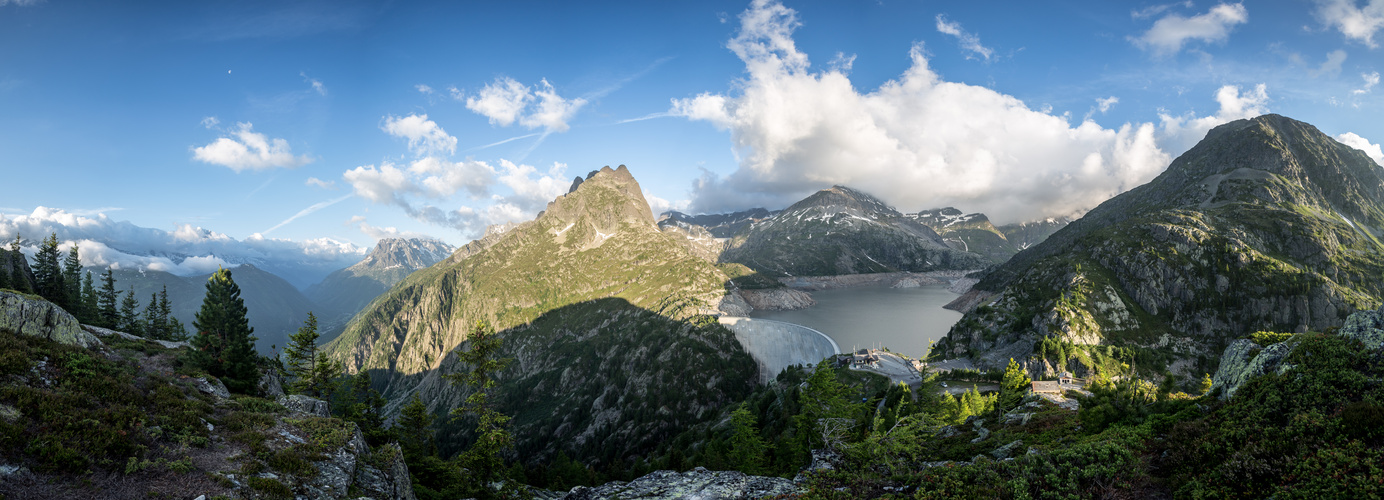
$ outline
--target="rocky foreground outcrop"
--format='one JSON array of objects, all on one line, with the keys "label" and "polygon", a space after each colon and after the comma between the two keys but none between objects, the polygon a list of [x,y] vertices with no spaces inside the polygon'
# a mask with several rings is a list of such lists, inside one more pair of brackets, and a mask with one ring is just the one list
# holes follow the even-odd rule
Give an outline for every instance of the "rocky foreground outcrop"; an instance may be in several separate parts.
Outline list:
[{"label": "rocky foreground outcrop", "polygon": [[[1300,336],[1263,347],[1248,339],[1240,339],[1231,343],[1224,352],[1218,369],[1213,377],[1213,391],[1219,390],[1221,400],[1229,400],[1244,383],[1253,378],[1270,373],[1283,373],[1294,366],[1284,362],[1301,341]],[[1361,341],[1368,350],[1384,350],[1384,306],[1377,310],[1361,311],[1352,314],[1337,332],[1339,336]]]},{"label": "rocky foreground outcrop", "polygon": [[749,499],[768,498],[797,493],[797,488],[792,480],[774,477],[752,476],[736,471],[711,471],[698,467],[690,471],[682,473],[664,470],[654,472],[629,482],[612,482],[596,487],[577,487],[561,498],[565,500],[622,500],[645,499],[689,500],[696,499]]},{"label": "rocky foreground outcrop", "polygon": [[0,290],[0,330],[7,330],[23,335],[39,337],[64,344],[82,347],[90,347],[102,344],[96,337],[84,330],[76,318],[56,305],[37,297]]}]

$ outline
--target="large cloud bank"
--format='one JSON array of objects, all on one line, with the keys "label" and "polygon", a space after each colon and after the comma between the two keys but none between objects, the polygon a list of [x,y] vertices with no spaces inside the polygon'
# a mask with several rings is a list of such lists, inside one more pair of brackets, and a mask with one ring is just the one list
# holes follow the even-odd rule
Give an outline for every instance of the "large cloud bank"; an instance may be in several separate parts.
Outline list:
[{"label": "large cloud bank", "polygon": [[1068,118],[1029,108],[1023,101],[987,88],[946,81],[931,69],[921,44],[908,51],[912,66],[902,75],[865,94],[856,90],[844,68],[813,70],[807,55],[797,49],[791,35],[799,24],[796,12],[772,0],[757,0],[740,16],[741,28],[727,46],[746,64],[747,77],[733,83],[731,92],[673,100],[671,113],[728,130],[740,160],[738,169],[725,177],[709,173],[694,182],[690,211],[717,212],[759,206],[780,207],[833,183],[863,189],[906,211],[950,205],[985,212],[1000,223],[1079,213],[1116,194],[1151,180],[1179,153],[1204,136],[1207,129],[1230,120],[1266,113],[1268,96],[1262,85],[1244,93],[1236,86],[1224,86],[1217,94],[1221,112],[1209,117],[1163,115],[1160,124],[1136,123],[1108,129],[1086,119],[1073,127]]},{"label": "large cloud bank", "polygon": [[364,257],[367,250],[346,242],[323,238],[301,241],[267,238],[257,234],[240,241],[223,234],[190,225],[182,225],[171,231],[137,226],[127,221],[114,221],[104,214],[85,216],[39,206],[31,214],[10,216],[0,214],[0,239],[7,246],[18,234],[24,239],[27,253],[31,255],[40,239],[50,234],[57,234],[65,252],[74,244],[78,247],[83,266],[90,267],[163,271],[183,276],[210,273],[220,266],[229,267],[249,263],[278,275],[301,288],[316,282],[332,271],[352,265]]}]

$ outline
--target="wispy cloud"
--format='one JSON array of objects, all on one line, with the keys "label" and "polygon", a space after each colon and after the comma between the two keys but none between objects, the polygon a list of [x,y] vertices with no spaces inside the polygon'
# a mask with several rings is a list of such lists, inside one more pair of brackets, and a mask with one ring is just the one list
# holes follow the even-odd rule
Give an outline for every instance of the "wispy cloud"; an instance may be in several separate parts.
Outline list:
[{"label": "wispy cloud", "polygon": [[1352,94],[1357,95],[1363,95],[1371,92],[1372,88],[1380,82],[1380,74],[1378,71],[1366,74],[1362,73],[1361,76],[1364,81],[1363,87],[1352,91]]},{"label": "wispy cloud", "polygon": [[680,116],[673,113],[665,111],[666,112],[658,112],[639,117],[620,120],[614,123],[620,124],[643,121],[652,119],[676,116]]},{"label": "wispy cloud", "polygon": [[484,145],[473,147],[466,150],[467,152],[481,150],[505,144],[514,141],[538,136],[543,134],[535,132],[536,133],[532,133],[509,138],[499,141]]},{"label": "wispy cloud", "polygon": [[266,235],[281,227],[290,223],[297,219],[313,213],[317,211],[345,200],[353,196],[349,194],[347,195],[317,203],[305,208],[276,225],[260,233]]},{"label": "wispy cloud", "polygon": [[972,33],[966,32],[958,22],[949,22],[943,14],[936,15],[936,29],[940,32],[957,38],[961,45],[961,48],[968,53],[966,57],[969,59],[973,59],[972,55],[976,56],[987,61],[991,58],[993,50],[982,45],[978,36]]},{"label": "wispy cloud", "polygon": [[310,77],[304,72],[300,72],[300,76],[308,83],[315,92],[322,96],[327,96],[327,91],[325,85],[320,80]]},{"label": "wispy cloud", "polygon": [[1347,39],[1362,43],[1371,48],[1378,47],[1373,35],[1384,28],[1384,0],[1368,0],[1363,7],[1357,7],[1357,0],[1318,0],[1315,12],[1316,17],[1325,24],[1340,31]]},{"label": "wispy cloud", "polygon": [[332,190],[337,190],[336,181],[325,181],[314,177],[310,177],[305,181],[305,185],[318,187],[323,189]]},{"label": "wispy cloud", "polygon": [[211,129],[220,124],[220,120],[215,116],[207,116],[202,119],[200,123],[203,127],[207,129]]}]

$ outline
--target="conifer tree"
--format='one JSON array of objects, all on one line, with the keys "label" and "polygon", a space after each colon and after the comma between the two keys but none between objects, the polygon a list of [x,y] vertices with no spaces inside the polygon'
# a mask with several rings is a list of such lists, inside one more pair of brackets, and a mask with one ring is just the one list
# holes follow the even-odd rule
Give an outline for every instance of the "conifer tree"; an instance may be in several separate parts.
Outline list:
[{"label": "conifer tree", "polygon": [[372,445],[379,445],[395,438],[391,429],[385,426],[384,406],[387,402],[379,392],[372,387],[371,378],[368,371],[362,371],[343,382],[343,415],[343,419],[357,424],[368,443]]},{"label": "conifer tree", "polygon": [[93,276],[89,271],[84,273],[81,286],[81,301],[82,305],[80,309],[83,313],[82,321],[91,324],[100,324],[100,318],[98,294],[94,287]]},{"label": "conifer tree", "polygon": [[157,316],[161,321],[162,332],[164,336],[164,340],[184,340],[186,336],[186,331],[181,331],[183,326],[172,316],[171,305],[168,299],[167,288],[165,283],[158,294],[157,304]]},{"label": "conifer tree", "polygon": [[8,252],[0,248],[0,265],[3,265],[4,270],[0,270],[0,289],[6,289],[11,288],[10,283],[10,272],[8,269],[10,265],[10,256]]},{"label": "conifer tree", "polygon": [[118,310],[119,294],[115,286],[115,282],[112,269],[108,267],[102,278],[102,284],[100,289],[97,293],[98,305],[98,314],[100,326],[108,328],[116,328],[119,323],[120,318]]},{"label": "conifer tree", "polygon": [[855,419],[861,408],[860,404],[851,402],[847,387],[838,380],[834,370],[821,365],[810,377],[797,397],[802,409],[800,414],[795,417],[795,424],[804,437],[810,440],[808,444],[810,450],[820,446],[833,450],[843,443],[856,423]]},{"label": "conifer tree", "polygon": [[459,464],[469,472],[468,477],[477,482],[471,486],[475,494],[490,496],[496,493],[487,485],[505,479],[505,469],[501,453],[512,446],[512,438],[508,429],[510,417],[496,410],[490,402],[489,396],[497,382],[495,378],[512,359],[498,357],[502,341],[489,324],[483,321],[478,321],[463,345],[470,348],[462,352],[458,346],[458,359],[469,368],[466,372],[445,375],[453,384],[466,386],[472,391],[462,406],[453,409],[451,415],[471,417],[477,420],[475,433],[476,441],[458,457]]},{"label": "conifer tree", "polygon": [[67,308],[66,291],[63,281],[63,274],[59,261],[58,240],[55,233],[51,233],[49,237],[44,238],[35,257],[35,265],[34,270],[37,293],[45,299],[65,309]]},{"label": "conifer tree", "polygon": [[74,241],[64,260],[62,275],[62,281],[65,292],[65,299],[68,306],[68,311],[80,318],[86,318],[86,312],[82,311],[81,288],[81,267],[78,247]]},{"label": "conifer tree", "polygon": [[144,334],[147,338],[161,340],[167,340],[165,330],[167,325],[166,318],[161,318],[158,316],[157,293],[151,293],[150,301],[146,304],[143,315],[142,322],[144,329]]},{"label": "conifer tree", "polygon": [[135,335],[144,336],[144,329],[138,311],[139,305],[132,288],[125,294],[121,303],[117,330]]},{"label": "conifer tree", "polygon": [[177,317],[170,316],[169,325],[169,340],[176,341],[187,341],[189,337],[186,327]]},{"label": "conifer tree", "polygon": [[1209,393],[1214,383],[1212,378],[1209,373],[1205,373],[1203,378],[1200,383],[1198,388],[1199,392],[1199,395],[1205,395]]},{"label": "conifer tree", "polygon": [[34,291],[24,270],[27,266],[27,261],[21,250],[21,238],[18,232],[10,247],[11,252],[10,257],[10,287],[15,290],[28,293],[32,293]]},{"label": "conifer tree", "polygon": [[259,375],[254,347],[253,328],[248,325],[247,311],[238,286],[233,280],[230,270],[221,268],[208,279],[204,300],[193,325],[198,334],[192,339],[193,350],[189,354],[189,363],[221,379],[231,392],[248,393],[255,390]]},{"label": "conifer tree", "polygon": [[396,422],[395,432],[399,439],[400,445],[407,461],[415,462],[424,457],[438,454],[432,426],[434,418],[425,405],[418,394],[414,393],[412,399],[402,408],[400,417]]},{"label": "conifer tree", "polygon": [[319,337],[317,317],[309,311],[308,318],[296,333],[290,336],[290,343],[284,347],[284,353],[287,359],[287,370],[294,379],[290,386],[290,392],[322,398],[330,388],[331,381],[340,376],[342,369],[340,362],[329,359],[318,352],[317,343]]},{"label": "conifer tree", "polygon": [[731,466],[737,470],[747,474],[756,475],[764,473],[765,455],[768,448],[766,441],[760,435],[755,415],[749,411],[744,403],[731,414],[732,434],[727,455]]},{"label": "conifer tree", "polygon": [[1014,359],[1011,358],[1002,379],[996,405],[998,413],[1002,414],[1018,406],[1031,388],[1032,381],[1025,371],[1020,367]]}]

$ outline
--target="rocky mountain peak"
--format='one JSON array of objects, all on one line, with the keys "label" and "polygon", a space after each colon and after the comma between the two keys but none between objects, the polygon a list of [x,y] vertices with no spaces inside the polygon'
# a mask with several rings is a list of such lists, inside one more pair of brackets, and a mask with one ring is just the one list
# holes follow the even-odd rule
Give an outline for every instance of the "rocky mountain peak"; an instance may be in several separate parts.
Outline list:
[{"label": "rocky mountain peak", "polygon": [[581,219],[589,220],[599,230],[606,232],[615,228],[621,222],[628,222],[650,226],[655,226],[655,219],[638,183],[624,164],[614,169],[607,166],[590,174],[587,179],[579,184],[574,182],[575,189],[551,202],[540,219],[574,223]]},{"label": "rocky mountain peak", "polygon": [[419,238],[386,238],[378,241],[374,249],[359,263],[351,267],[356,268],[393,268],[397,267],[413,270],[424,268],[444,259],[455,250],[452,246],[438,240]]},{"label": "rocky mountain peak", "polygon": [[794,212],[799,210],[817,207],[842,209],[857,211],[862,215],[872,217],[897,217],[901,215],[898,211],[872,195],[847,187],[838,185],[817,192],[785,209],[785,212]]}]

